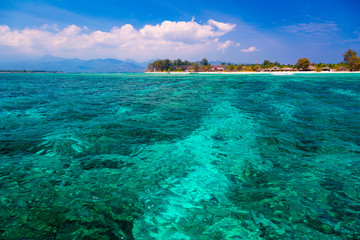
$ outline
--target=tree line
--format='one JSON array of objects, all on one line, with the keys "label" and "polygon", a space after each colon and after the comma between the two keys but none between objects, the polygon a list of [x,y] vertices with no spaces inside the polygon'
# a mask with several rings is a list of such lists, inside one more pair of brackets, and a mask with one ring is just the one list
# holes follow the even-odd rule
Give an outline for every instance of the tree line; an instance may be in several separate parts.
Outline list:
[{"label": "tree line", "polygon": [[315,67],[316,69],[314,70],[317,70],[327,66],[338,70],[345,70],[347,69],[351,71],[360,71],[360,57],[357,56],[357,52],[351,49],[348,49],[343,55],[343,62],[336,64],[325,64],[321,63],[315,64],[310,64],[310,60],[307,58],[302,58],[298,59],[298,61],[295,66],[304,70],[308,70],[310,66],[311,65]]},{"label": "tree line", "polygon": [[177,59],[172,61],[170,59],[158,60],[148,64],[148,70],[153,71],[180,71],[189,70],[191,69],[195,71],[205,70],[209,70],[210,66],[209,61],[205,58],[204,58],[199,62],[191,62],[187,60],[183,61],[181,59]]},{"label": "tree line", "polygon": [[230,64],[222,63],[219,65],[212,66],[206,58],[204,58],[198,62],[191,62],[187,60],[183,61],[181,59],[177,59],[172,61],[170,59],[158,60],[148,64],[148,71],[154,72],[173,71],[193,71],[197,72],[216,71],[226,71],[230,72],[235,71],[259,71],[273,68],[282,69],[286,68],[290,69],[294,69],[302,71],[306,71],[310,70],[310,66],[313,66],[311,70],[317,71],[321,71],[324,67],[328,67],[340,71],[344,71],[348,70],[353,71],[360,71],[360,57],[357,56],[357,52],[349,48],[343,55],[344,60],[340,63],[333,64],[315,63],[311,63],[308,58],[299,58],[295,65],[287,64],[280,64],[278,61],[272,62],[268,60],[264,60],[262,64]]}]

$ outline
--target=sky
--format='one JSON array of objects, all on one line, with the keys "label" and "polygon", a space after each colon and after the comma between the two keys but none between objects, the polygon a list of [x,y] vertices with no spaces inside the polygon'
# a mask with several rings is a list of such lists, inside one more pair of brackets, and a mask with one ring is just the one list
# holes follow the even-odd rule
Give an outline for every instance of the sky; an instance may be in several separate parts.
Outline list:
[{"label": "sky", "polygon": [[282,1],[257,1],[227,0],[173,1],[151,0],[144,1],[96,0],[87,1],[71,0],[32,1],[28,0],[1,0],[0,9],[0,61],[10,61],[37,58],[46,55],[68,58],[90,59],[103,58],[113,58],[123,60],[130,58],[140,62],[160,58],[180,59],[194,61],[206,58],[210,61],[220,61],[238,63],[261,63],[265,60],[287,64],[295,64],[298,58],[307,57],[311,62],[335,63],[343,61],[342,55],[348,48],[360,52],[360,0]]}]

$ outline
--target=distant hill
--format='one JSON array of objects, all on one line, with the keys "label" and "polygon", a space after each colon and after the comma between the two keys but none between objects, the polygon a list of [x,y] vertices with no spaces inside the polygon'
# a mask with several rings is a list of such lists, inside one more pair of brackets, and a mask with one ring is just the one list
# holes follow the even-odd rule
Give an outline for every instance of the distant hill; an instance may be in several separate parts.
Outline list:
[{"label": "distant hill", "polygon": [[90,60],[72,59],[68,59],[57,57],[47,55],[37,59],[33,60],[20,61],[14,62],[0,63],[0,70],[28,70],[51,71],[60,71],[74,73],[99,73],[122,72],[141,72],[145,71],[148,62],[140,63],[130,59],[123,61],[115,59],[94,59]]},{"label": "distant hill", "polygon": [[[0,62],[0,70],[6,70],[21,71],[25,70],[30,71],[58,71],[72,73],[110,73],[121,72],[125,73],[134,72],[144,72],[147,68],[148,64],[155,61],[160,59],[154,59],[143,62],[138,62],[132,59],[120,60],[110,58],[106,59],[99,59],[83,60],[75,58],[73,59],[69,59],[48,55],[46,55],[39,58],[31,60],[18,61],[6,62]],[[209,64],[216,65],[220,65],[223,61],[213,61]]]}]

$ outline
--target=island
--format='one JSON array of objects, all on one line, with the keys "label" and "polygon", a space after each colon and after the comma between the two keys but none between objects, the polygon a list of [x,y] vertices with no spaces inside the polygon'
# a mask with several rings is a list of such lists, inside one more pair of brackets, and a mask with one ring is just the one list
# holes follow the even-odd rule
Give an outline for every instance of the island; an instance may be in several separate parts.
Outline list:
[{"label": "island", "polygon": [[148,64],[147,73],[221,73],[252,73],[285,72],[353,72],[360,71],[360,57],[357,56],[357,52],[351,49],[349,49],[343,54],[344,60],[343,62],[334,64],[315,63],[311,63],[308,58],[299,58],[295,65],[287,64],[281,64],[277,62],[272,62],[268,60],[264,60],[262,64],[234,64],[230,63],[212,64],[205,58],[197,62],[183,61],[180,59],[173,60],[167,59],[161,60],[157,60]]}]

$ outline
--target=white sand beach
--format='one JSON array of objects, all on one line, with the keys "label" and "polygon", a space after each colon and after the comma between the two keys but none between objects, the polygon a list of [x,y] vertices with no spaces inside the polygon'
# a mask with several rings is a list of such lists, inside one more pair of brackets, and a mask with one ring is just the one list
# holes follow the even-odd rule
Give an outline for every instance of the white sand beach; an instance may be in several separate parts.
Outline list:
[{"label": "white sand beach", "polygon": [[360,73],[359,71],[348,72],[344,71],[329,72],[327,71],[320,72],[310,71],[290,71],[288,72],[146,72],[144,73],[155,74],[167,74],[178,75],[197,74],[201,74],[214,75],[218,74],[223,75],[246,75],[250,74],[259,75],[283,75],[304,74],[356,74]]}]

